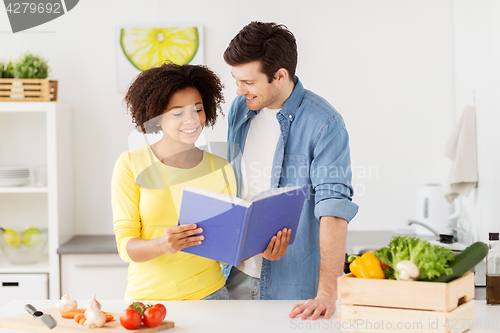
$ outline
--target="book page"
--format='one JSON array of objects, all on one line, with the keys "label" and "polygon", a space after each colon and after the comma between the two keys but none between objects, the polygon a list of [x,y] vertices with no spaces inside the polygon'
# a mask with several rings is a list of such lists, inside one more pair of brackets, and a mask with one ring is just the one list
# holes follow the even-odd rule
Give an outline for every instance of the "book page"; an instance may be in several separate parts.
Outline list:
[{"label": "book page", "polygon": [[246,201],[243,199],[231,196],[224,194],[211,191],[193,187],[189,186],[187,186],[184,190],[184,191],[188,191],[209,197],[230,203],[236,205],[242,206],[248,208],[251,204],[251,202]]}]

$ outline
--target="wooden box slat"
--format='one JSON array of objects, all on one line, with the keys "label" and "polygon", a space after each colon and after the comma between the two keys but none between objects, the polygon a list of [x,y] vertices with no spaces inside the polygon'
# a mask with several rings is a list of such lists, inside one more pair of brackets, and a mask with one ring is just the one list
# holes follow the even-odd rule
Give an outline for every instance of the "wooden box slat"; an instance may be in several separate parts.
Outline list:
[{"label": "wooden box slat", "polygon": [[472,300],[448,312],[404,309],[366,306],[346,305],[340,305],[339,310],[339,320],[342,332],[355,333],[406,332],[404,333],[460,333],[466,331],[474,321],[474,301]]},{"label": "wooden box slat", "polygon": [[[451,333],[461,333],[468,329],[467,325],[461,325],[470,319],[474,320],[474,295],[475,291],[474,274],[469,272],[460,278],[448,283],[411,281],[401,281],[381,279],[367,279],[357,278],[350,274],[338,278],[338,294],[339,310],[338,319],[341,325],[342,332],[398,332],[415,333],[420,332]],[[453,320],[462,324],[457,327],[450,324]],[[398,327],[396,323],[406,323],[406,327]],[[379,326],[383,323],[390,324],[383,329]],[[378,323],[378,328],[373,327],[374,323]],[[370,322],[373,326],[365,325]]]},{"label": "wooden box slat", "polygon": [[412,281],[401,281],[382,279],[366,279],[356,278],[351,274],[339,277],[338,282],[338,299],[343,304],[376,306],[441,311],[450,311],[457,307],[460,303],[465,303],[473,299],[475,295],[474,274],[469,272],[460,278],[448,283]]},{"label": "wooden box slat", "polygon": [[0,79],[0,101],[53,101],[57,100],[57,81],[51,81],[44,79]]}]

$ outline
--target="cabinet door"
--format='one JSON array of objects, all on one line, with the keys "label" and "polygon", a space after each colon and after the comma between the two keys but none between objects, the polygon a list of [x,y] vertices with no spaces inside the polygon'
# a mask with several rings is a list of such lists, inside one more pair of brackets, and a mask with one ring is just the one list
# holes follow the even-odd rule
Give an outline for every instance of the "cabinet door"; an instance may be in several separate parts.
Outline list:
[{"label": "cabinet door", "polygon": [[124,298],[127,283],[128,263],[122,261],[118,254],[67,254],[61,256],[61,279],[62,295],[69,295],[71,299],[90,300],[95,293],[97,300],[102,299],[115,300]]},{"label": "cabinet door", "polygon": [[1,307],[12,300],[17,299],[37,300],[40,299],[48,299],[48,274],[0,274],[0,307]]}]

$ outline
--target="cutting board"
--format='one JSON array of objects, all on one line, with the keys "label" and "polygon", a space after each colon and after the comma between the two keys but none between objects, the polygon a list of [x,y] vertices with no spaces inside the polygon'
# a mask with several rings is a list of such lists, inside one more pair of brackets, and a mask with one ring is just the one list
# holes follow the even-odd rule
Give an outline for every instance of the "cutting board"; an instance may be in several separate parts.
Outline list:
[{"label": "cutting board", "polygon": [[133,332],[148,333],[155,332],[172,328],[175,326],[173,321],[164,320],[159,326],[150,329],[142,324],[137,330],[128,330],[121,326],[119,319],[119,314],[111,313],[115,318],[111,321],[107,322],[102,328],[96,328],[90,329],[82,325],[75,322],[75,320],[62,318],[60,312],[53,308],[50,309],[42,310],[41,311],[52,316],[57,321],[57,326],[51,330],[43,323],[38,319],[27,313],[5,318],[0,318],[0,327],[26,331],[31,332],[41,332],[39,333],[50,332],[79,333],[83,332],[100,333],[98,332],[119,333],[129,333]]}]

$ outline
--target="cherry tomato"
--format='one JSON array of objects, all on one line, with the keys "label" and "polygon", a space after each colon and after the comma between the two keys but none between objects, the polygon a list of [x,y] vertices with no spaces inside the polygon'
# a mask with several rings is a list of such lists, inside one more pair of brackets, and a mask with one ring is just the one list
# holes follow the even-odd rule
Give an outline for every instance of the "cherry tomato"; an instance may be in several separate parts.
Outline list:
[{"label": "cherry tomato", "polygon": [[135,329],[139,327],[141,323],[141,315],[135,310],[131,308],[126,308],[120,315],[120,322],[123,327],[130,330]]},{"label": "cherry tomato", "polygon": [[163,316],[162,312],[158,308],[150,307],[144,311],[143,318],[143,322],[146,326],[151,328],[159,326],[163,320]]},{"label": "cherry tomato", "polygon": [[145,304],[141,302],[137,301],[134,302],[129,305],[129,308],[139,307],[141,308],[145,308]]},{"label": "cherry tomato", "polygon": [[166,316],[167,311],[164,305],[160,303],[156,303],[158,304],[154,304],[153,307],[156,308],[162,312],[162,318],[163,320]]},{"label": "cherry tomato", "polygon": [[144,310],[147,308],[142,302],[138,302],[136,301],[129,305],[129,308],[134,310],[138,312],[141,316],[141,318],[142,318]]}]

